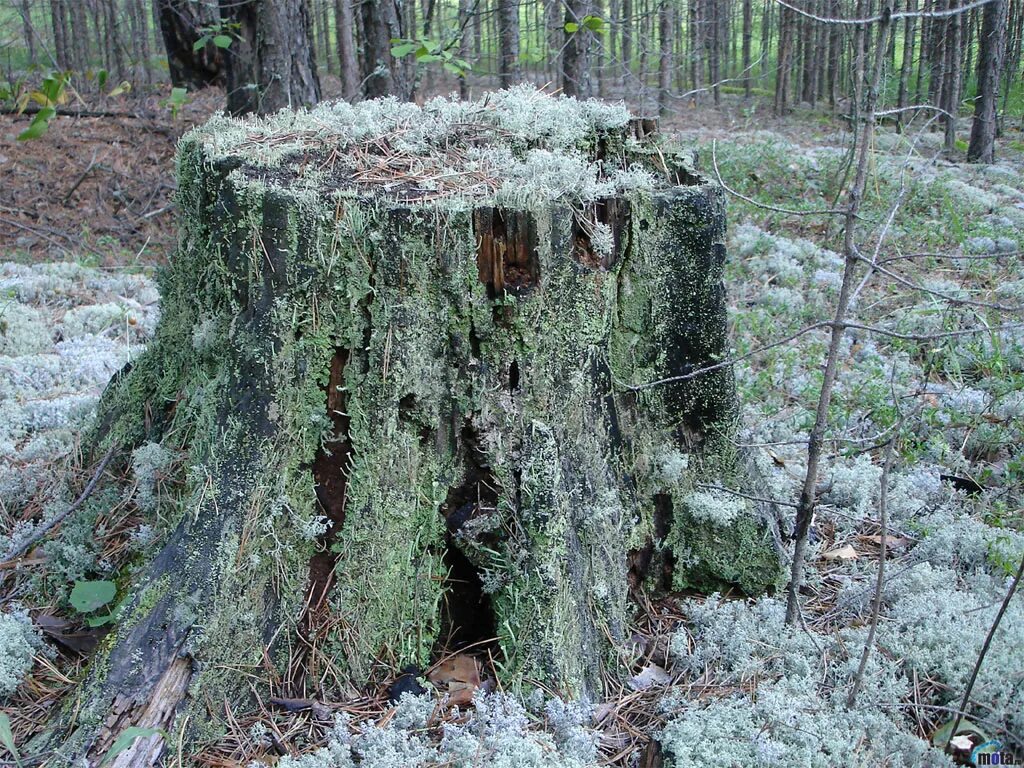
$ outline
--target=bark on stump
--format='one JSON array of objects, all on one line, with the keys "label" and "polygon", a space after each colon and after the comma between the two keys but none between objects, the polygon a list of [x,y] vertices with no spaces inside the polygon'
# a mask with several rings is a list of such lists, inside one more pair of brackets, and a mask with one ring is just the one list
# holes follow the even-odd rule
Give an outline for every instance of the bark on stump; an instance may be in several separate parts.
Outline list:
[{"label": "bark on stump", "polygon": [[[163,484],[153,522],[161,536],[129,586],[126,616],[94,667],[66,751],[98,761],[128,725],[159,727],[191,744],[218,731],[223,701],[250,702],[250,671],[272,682],[263,694],[336,699],[369,684],[384,682],[405,664],[426,665],[440,652],[490,640],[505,686],[543,683],[568,695],[600,696],[606,679],[623,675],[616,647],[626,640],[633,591],[692,588],[753,593],[776,585],[781,575],[771,516],[747,501],[695,487],[745,484],[744,463],[729,449],[735,413],[730,369],[639,390],[633,386],[686,374],[722,359],[727,348],[724,290],[724,200],[721,190],[691,168],[684,156],[620,107],[553,98],[518,87],[474,104],[435,101],[422,108],[392,101],[323,105],[312,112],[246,120],[217,118],[183,138],[178,153],[180,243],[162,278],[162,318],[154,343],[104,395],[94,439],[97,453],[114,444],[124,454],[150,441],[182,456],[180,473]],[[112,764],[148,765],[164,746],[156,735]]]}]

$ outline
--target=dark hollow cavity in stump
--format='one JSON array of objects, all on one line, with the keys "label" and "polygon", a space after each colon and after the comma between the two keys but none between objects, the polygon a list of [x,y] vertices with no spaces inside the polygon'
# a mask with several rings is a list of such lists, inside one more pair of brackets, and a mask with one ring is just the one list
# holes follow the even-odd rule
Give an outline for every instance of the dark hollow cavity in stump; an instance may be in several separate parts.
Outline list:
[{"label": "dark hollow cavity in stump", "polygon": [[[441,654],[490,640],[507,690],[537,682],[569,696],[601,696],[604,683],[629,674],[619,664],[637,594],[687,589],[755,594],[782,579],[773,509],[700,489],[703,484],[748,487],[755,474],[732,446],[736,413],[730,369],[674,380],[724,359],[728,349],[723,278],[725,221],[723,192],[693,168],[692,157],[617,106],[552,97],[515,87],[472,105],[435,100],[422,108],[390,102],[322,105],[311,113],[242,121],[218,118],[184,136],[178,151],[179,246],[161,280],[162,315],[155,339],[126,375],[115,378],[103,398],[91,443],[95,454],[113,445],[123,455],[150,441],[186,455],[179,493],[162,497],[150,519],[159,537],[133,573],[122,621],[93,662],[76,721],[57,719],[48,745],[97,761],[126,727],[144,726],[183,736],[185,749],[225,729],[223,701],[235,712],[254,706],[253,689],[263,698],[304,696],[329,701],[383,688],[410,664],[422,669]],[[112,765],[152,765],[168,747],[158,735]]]}]

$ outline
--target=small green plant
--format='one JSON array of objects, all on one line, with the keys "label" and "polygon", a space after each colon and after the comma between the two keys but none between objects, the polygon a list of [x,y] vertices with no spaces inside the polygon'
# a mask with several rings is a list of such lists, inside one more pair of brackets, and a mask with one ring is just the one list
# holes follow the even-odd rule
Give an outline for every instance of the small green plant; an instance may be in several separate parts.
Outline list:
[{"label": "small green plant", "polygon": [[[69,599],[73,608],[81,614],[91,614],[106,606],[110,605],[116,595],[117,589],[113,581],[102,580],[80,581],[76,582]],[[108,608],[105,614],[86,616],[86,623],[91,627],[96,627],[114,622],[116,617],[114,609]]]},{"label": "small green plant", "polygon": [[608,22],[599,16],[591,15],[586,15],[578,22],[568,22],[564,24],[564,29],[567,33],[572,34],[577,32],[582,29],[590,30],[596,34],[603,35],[608,34],[609,28]]},{"label": "small green plant", "polygon": [[219,22],[199,30],[202,34],[193,45],[193,51],[198,51],[205,47],[208,43],[213,43],[217,48],[224,49],[229,48],[238,36],[238,31],[242,26],[238,23],[229,23]]},{"label": "small green plant", "polygon": [[164,106],[171,110],[172,119],[177,119],[181,110],[187,102],[187,89],[180,87],[173,87],[170,96],[164,102]]},{"label": "small green plant", "polygon": [[402,58],[413,54],[416,62],[421,64],[440,63],[445,70],[454,75],[461,77],[471,70],[471,65],[463,59],[456,57],[456,50],[455,41],[445,43],[425,38],[392,38],[391,55],[395,58]]},{"label": "small green plant", "polygon": [[38,89],[31,91],[26,91],[18,98],[16,105],[19,113],[23,113],[30,103],[34,102],[40,105],[40,109],[35,114],[28,128],[16,137],[18,141],[25,141],[38,138],[45,134],[49,126],[49,122],[56,114],[56,106],[67,102],[68,73],[53,73],[45,78]]},{"label": "small green plant", "polygon": [[13,758],[15,764],[20,768],[23,764],[19,753],[15,745],[11,723],[7,713],[0,712],[0,743],[10,754]]}]

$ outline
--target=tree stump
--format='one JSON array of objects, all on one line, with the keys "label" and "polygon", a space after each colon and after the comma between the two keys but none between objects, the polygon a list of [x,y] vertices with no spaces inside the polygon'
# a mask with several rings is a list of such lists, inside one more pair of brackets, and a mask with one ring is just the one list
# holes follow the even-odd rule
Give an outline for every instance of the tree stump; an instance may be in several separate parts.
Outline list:
[{"label": "tree stump", "polygon": [[[644,121],[632,119],[622,107],[552,97],[518,87],[472,103],[432,101],[422,108],[392,100],[324,105],[310,112],[244,120],[218,117],[182,138],[178,155],[180,243],[162,277],[162,318],[153,344],[103,397],[94,438],[96,453],[115,445],[123,456],[151,442],[172,457],[149,517],[159,536],[129,585],[125,617],[95,664],[67,752],[101,757],[125,726],[159,727],[190,742],[217,733],[226,702],[249,702],[254,675],[270,695],[336,698],[391,678],[406,664],[424,666],[444,651],[488,645],[506,687],[536,682],[568,695],[600,696],[606,679],[621,676],[616,647],[627,639],[634,592],[689,588],[754,593],[776,585],[782,573],[770,513],[750,502],[696,486],[745,484],[744,463],[730,447],[736,414],[730,368],[684,378],[726,356],[724,195]],[[156,735],[113,764],[147,765],[162,748]]]}]

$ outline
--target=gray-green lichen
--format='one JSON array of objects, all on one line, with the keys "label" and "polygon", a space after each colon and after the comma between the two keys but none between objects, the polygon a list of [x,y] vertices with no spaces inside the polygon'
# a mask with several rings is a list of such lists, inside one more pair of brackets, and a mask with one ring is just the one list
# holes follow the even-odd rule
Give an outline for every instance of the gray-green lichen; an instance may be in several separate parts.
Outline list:
[{"label": "gray-green lichen", "polygon": [[[615,666],[615,644],[626,637],[630,560],[647,545],[686,554],[684,583],[756,590],[766,582],[734,571],[737,558],[755,558],[759,572],[775,556],[763,518],[752,513],[723,526],[694,519],[678,501],[668,535],[658,527],[654,499],[693,486],[685,457],[697,453],[719,473],[736,472],[725,446],[735,418],[729,369],[649,389],[633,386],[683,374],[719,360],[726,348],[723,264],[724,200],[719,189],[685,167],[675,151],[629,139],[626,110],[515,89],[472,104],[435,100],[422,109],[392,101],[324,107],[250,122],[219,118],[183,137],[178,154],[180,245],[162,277],[162,320],[146,354],[112,384],[101,405],[93,440],[128,450],[152,443],[186,457],[172,497],[150,499],[160,537],[155,554],[140,569],[126,617],[96,668],[81,722],[98,721],[114,693],[144,696],[158,672],[182,654],[196,660],[189,706],[248,694],[246,670],[274,664],[281,675],[302,622],[318,549],[331,545],[330,617],[319,646],[340,681],[359,687],[374,675],[374,664],[426,663],[436,647],[452,592],[444,553],[454,546],[475,566],[489,594],[503,678],[512,687],[533,678],[568,694],[597,693]],[[323,462],[344,478],[343,501],[318,499],[314,468]],[[453,529],[447,504],[461,493],[489,495],[462,528]],[[406,176],[398,187],[363,183],[389,158]],[[459,181],[424,185],[427,174],[454,161]],[[218,728],[205,712],[191,720],[200,731]]]}]

